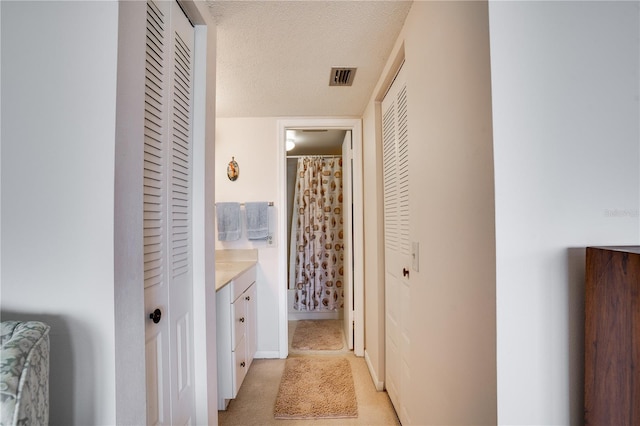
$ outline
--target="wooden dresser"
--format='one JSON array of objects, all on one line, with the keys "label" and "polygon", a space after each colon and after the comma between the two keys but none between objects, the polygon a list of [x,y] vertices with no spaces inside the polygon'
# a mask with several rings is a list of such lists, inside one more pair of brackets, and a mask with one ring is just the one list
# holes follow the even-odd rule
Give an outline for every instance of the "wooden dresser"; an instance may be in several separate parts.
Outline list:
[{"label": "wooden dresser", "polygon": [[628,246],[626,247],[588,247],[586,253],[585,335],[585,426],[625,425],[640,425],[640,246]]}]

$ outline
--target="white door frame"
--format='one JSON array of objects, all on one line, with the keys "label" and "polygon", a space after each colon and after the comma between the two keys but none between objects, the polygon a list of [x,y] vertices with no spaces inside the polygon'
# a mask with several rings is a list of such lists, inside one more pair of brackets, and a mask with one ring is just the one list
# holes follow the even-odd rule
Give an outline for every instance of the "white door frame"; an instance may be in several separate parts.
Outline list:
[{"label": "white door frame", "polygon": [[351,130],[353,139],[353,157],[354,161],[353,174],[354,236],[353,243],[354,266],[353,271],[354,286],[353,290],[354,306],[354,355],[359,356],[364,356],[364,270],[363,244],[364,240],[363,223],[363,183],[362,142],[362,124],[360,119],[304,118],[279,119],[277,125],[279,185],[279,220],[278,234],[279,282],[278,289],[279,311],[279,358],[286,358],[288,354],[288,321],[287,288],[284,284],[287,280],[288,273],[287,264],[287,216],[285,207],[287,206],[286,189],[286,151],[285,147],[286,129],[290,128],[301,129],[328,129]]}]

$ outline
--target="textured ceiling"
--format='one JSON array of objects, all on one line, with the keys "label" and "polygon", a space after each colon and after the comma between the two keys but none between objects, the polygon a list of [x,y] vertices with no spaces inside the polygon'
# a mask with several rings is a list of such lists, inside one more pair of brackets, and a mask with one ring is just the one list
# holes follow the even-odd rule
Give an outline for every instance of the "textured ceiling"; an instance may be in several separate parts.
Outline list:
[{"label": "textured ceiling", "polygon": [[[409,10],[411,1],[317,1],[208,1],[210,10],[217,24],[217,117],[299,116],[358,116],[362,114]],[[328,87],[331,66],[358,67],[353,87]]]}]

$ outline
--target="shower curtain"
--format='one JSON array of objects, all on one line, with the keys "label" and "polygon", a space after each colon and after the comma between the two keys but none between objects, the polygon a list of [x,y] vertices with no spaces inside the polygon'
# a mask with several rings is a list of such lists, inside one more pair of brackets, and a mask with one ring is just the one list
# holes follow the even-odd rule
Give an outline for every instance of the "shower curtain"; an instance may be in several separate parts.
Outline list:
[{"label": "shower curtain", "polygon": [[303,157],[298,160],[292,229],[292,247],[295,247],[295,288],[294,309],[301,311],[335,311],[343,306],[343,224],[342,201],[342,158]]}]

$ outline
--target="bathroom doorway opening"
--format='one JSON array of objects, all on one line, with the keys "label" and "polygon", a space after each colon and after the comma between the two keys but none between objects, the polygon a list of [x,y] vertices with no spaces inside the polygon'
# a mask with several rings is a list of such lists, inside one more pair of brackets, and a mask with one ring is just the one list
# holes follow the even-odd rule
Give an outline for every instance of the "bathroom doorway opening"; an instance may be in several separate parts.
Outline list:
[{"label": "bathroom doorway opening", "polygon": [[[364,356],[364,318],[362,200],[362,141],[360,120],[344,119],[293,119],[278,121],[278,137],[280,142],[280,205],[287,207],[281,214],[279,255],[281,284],[279,288],[280,310],[279,314],[280,338],[280,357],[285,358],[288,353],[288,319],[341,319],[349,347],[358,356]],[[332,245],[329,255],[323,251],[322,256],[341,256],[340,271],[332,269],[332,262],[318,262],[318,271],[330,281],[328,288],[322,288],[328,297],[315,301],[305,300],[307,290],[301,290],[302,285],[296,286],[296,278],[301,283],[300,275],[296,275],[296,253],[300,247],[296,241],[297,236],[302,235],[296,229],[299,218],[292,207],[296,198],[297,176],[309,167],[325,167],[320,171],[313,172],[327,177],[323,182],[329,186],[321,190],[333,204],[322,208],[327,210],[327,227],[332,234],[326,237],[332,241],[323,241],[322,247]],[[340,175],[341,194],[337,191],[338,181],[327,178]],[[287,142],[296,145],[287,152]],[[332,303],[338,301],[340,309]],[[331,251],[339,244],[337,252]],[[342,225],[342,233],[337,229]],[[339,196],[341,203],[336,203]],[[315,308],[320,303],[320,310]],[[338,280],[340,288],[336,289]]]},{"label": "bathroom doorway opening", "polygon": [[347,229],[345,196],[343,185],[349,182],[344,173],[343,146],[344,138],[351,139],[350,131],[342,129],[286,129],[286,161],[287,173],[286,180],[287,202],[287,294],[288,320],[301,320],[342,319],[346,303],[344,290],[351,267],[350,256],[345,252],[349,247],[345,240],[351,231]]}]

